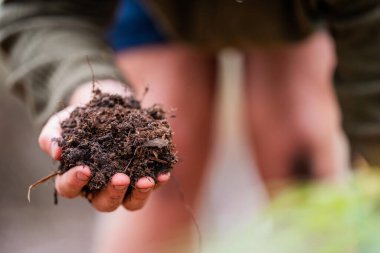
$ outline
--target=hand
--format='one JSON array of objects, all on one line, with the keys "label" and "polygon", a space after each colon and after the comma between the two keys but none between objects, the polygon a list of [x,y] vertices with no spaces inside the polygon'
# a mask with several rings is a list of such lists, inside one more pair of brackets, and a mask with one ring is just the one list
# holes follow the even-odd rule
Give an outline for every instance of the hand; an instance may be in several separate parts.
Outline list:
[{"label": "hand", "polygon": [[[131,197],[124,200],[125,193],[130,185],[130,179],[126,174],[120,173],[116,173],[111,179],[108,185],[102,191],[91,197],[91,203],[98,211],[107,212],[113,211],[122,205],[129,210],[137,210],[142,208],[153,190],[166,183],[170,177],[170,173],[161,175],[157,179],[157,184],[155,185],[154,180],[148,177],[142,178],[137,181],[135,187],[132,191]],[[39,137],[39,147],[55,160],[60,160],[62,151],[55,139],[61,138],[61,122],[69,117],[71,112],[79,105],[83,105],[91,99],[92,89],[92,84],[88,83],[79,87],[74,92],[69,101],[70,106],[52,116],[43,128]],[[55,183],[56,189],[59,195],[68,198],[74,198],[80,195],[82,189],[88,182],[91,176],[91,171],[89,167],[85,166],[76,166],[63,174],[57,176]],[[102,80],[95,86],[104,92],[123,95],[128,95],[129,91],[120,83],[114,80]]]}]

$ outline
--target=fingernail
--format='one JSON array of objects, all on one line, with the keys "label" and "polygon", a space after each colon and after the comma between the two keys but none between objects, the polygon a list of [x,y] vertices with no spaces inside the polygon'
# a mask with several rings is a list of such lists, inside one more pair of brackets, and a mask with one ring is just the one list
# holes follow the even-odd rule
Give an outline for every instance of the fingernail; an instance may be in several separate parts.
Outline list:
[{"label": "fingernail", "polygon": [[138,188],[139,191],[143,193],[149,192],[152,188]]},{"label": "fingernail", "polygon": [[126,189],[128,187],[124,185],[115,185],[113,186],[115,190],[121,191]]},{"label": "fingernail", "polygon": [[89,178],[89,176],[88,176],[83,173],[79,171],[76,173],[76,177],[80,180],[83,181],[87,181]]},{"label": "fingernail", "polygon": [[169,179],[171,175],[169,171],[168,173],[162,174],[159,175],[158,178],[160,181],[165,181]]}]

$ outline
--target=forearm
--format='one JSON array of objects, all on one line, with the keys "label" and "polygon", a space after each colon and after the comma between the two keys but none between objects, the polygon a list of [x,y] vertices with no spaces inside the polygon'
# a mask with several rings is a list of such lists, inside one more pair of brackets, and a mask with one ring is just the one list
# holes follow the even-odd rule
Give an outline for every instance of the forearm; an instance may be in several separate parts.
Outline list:
[{"label": "forearm", "polygon": [[0,17],[0,42],[5,56],[6,64],[9,70],[5,84],[27,104],[33,118],[38,125],[43,124],[49,116],[57,110],[59,106],[72,92],[75,88],[84,83],[92,82],[93,76],[87,58],[88,58],[93,69],[96,80],[111,79],[126,83],[114,65],[113,54],[106,44],[103,38],[104,29],[111,21],[113,9],[110,3],[83,1],[59,1],[39,3],[41,1],[7,1],[2,7],[2,13]]},{"label": "forearm", "polygon": [[343,114],[343,125],[350,139],[353,151],[362,155],[371,162],[378,165],[380,164],[378,156],[380,133],[380,116],[379,112],[380,86],[380,17],[379,13],[380,9],[380,1],[365,0],[349,1],[334,1],[326,0],[326,14],[330,29],[336,43],[336,49],[338,60],[337,69],[335,75],[335,82],[338,95]]}]

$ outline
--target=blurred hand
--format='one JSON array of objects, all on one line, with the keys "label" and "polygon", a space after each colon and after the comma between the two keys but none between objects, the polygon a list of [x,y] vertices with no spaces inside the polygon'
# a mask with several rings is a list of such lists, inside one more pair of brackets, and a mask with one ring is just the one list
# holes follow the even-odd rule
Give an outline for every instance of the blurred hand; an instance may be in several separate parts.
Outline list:
[{"label": "blurred hand", "polygon": [[[170,174],[159,175],[156,186],[154,180],[148,177],[142,178],[138,180],[132,192],[131,197],[123,201],[126,192],[130,184],[130,179],[126,174],[120,173],[116,173],[111,179],[107,187],[100,192],[93,196],[88,196],[92,204],[98,211],[109,212],[116,210],[121,205],[130,210],[137,210],[142,208],[145,204],[151,192],[155,189],[168,181],[170,177]],[[70,106],[52,116],[43,128],[39,137],[39,142],[40,148],[44,151],[51,157],[56,160],[60,160],[62,151],[55,139],[61,138],[61,122],[68,118],[70,114],[77,106],[81,106],[91,100],[92,94],[92,83],[87,83],[77,88],[74,92],[69,101]],[[76,166],[63,174],[57,176],[55,183],[56,189],[59,195],[68,198],[74,198],[81,195],[81,190],[88,182],[91,177],[91,171],[89,167],[85,166]],[[114,94],[127,95],[132,94],[122,84],[114,80],[103,80],[98,82],[95,86],[104,92]]]}]

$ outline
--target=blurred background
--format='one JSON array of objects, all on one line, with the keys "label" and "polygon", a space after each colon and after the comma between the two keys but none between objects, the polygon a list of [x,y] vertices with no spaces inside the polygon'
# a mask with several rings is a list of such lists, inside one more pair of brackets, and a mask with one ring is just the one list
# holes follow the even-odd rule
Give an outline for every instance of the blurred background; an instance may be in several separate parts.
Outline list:
[{"label": "blurred background", "polygon": [[[306,185],[285,192],[284,197],[275,199],[263,213],[267,201],[267,197],[257,173],[252,150],[248,148],[248,137],[244,135],[241,105],[243,75],[243,56],[235,50],[228,49],[221,52],[218,58],[218,87],[216,112],[215,140],[211,157],[209,161],[209,170],[202,192],[202,210],[194,214],[199,228],[204,253],[258,252],[263,253],[376,253],[380,252],[378,237],[380,233],[380,174],[361,177],[355,174],[343,184],[321,184],[310,187]],[[80,198],[72,200],[59,199],[59,205],[54,205],[53,196],[54,186],[52,180],[33,190],[31,196],[31,204],[27,200],[28,186],[57,169],[58,163],[53,161],[38,148],[38,130],[32,124],[23,105],[3,87],[4,68],[0,58],[0,177],[3,181],[0,185],[0,253],[91,252],[94,246],[93,241],[101,230],[108,232],[101,225],[110,214],[96,212],[87,201]],[[329,121],[327,115],[302,114],[307,124],[319,128]],[[332,145],[323,145],[323,153],[333,156],[339,147]],[[275,61],[284,62],[283,66],[291,65],[284,54]],[[329,65],[322,61],[314,66],[319,70]],[[315,55],[310,54],[308,59],[313,63],[319,62]],[[281,83],[279,77],[269,72],[276,82]],[[293,135],[283,143],[293,143]],[[125,20],[132,28],[136,28],[135,23]],[[271,148],[270,158],[277,159]],[[303,101],[299,107],[306,105],[308,96]],[[318,105],[323,105],[323,100],[316,99]],[[300,72],[307,72],[302,64]],[[273,27],[286,22],[273,23]],[[307,81],[313,76],[305,75]],[[270,61],[268,69],[274,67]],[[282,131],[284,125],[277,124]],[[345,166],[335,166],[344,170]],[[185,202],[183,212],[187,212]],[[320,58],[329,58],[322,54]],[[134,233],[133,227],[127,227]],[[243,0],[234,1],[241,4]]]},{"label": "blurred background", "polygon": [[[38,130],[33,127],[24,107],[17,99],[10,94],[0,84],[0,176],[2,180],[0,187],[0,252],[80,252],[90,245],[94,213],[87,203],[79,200],[67,201],[61,198],[58,206],[53,205],[53,183],[49,182],[42,185],[32,192],[32,201],[29,205],[26,196],[27,190],[29,185],[57,168],[57,164],[47,157],[38,147]],[[3,65],[0,72],[3,73]]]},{"label": "blurred background", "polygon": [[[53,203],[53,181],[44,184],[32,191],[31,204],[26,199],[28,186],[40,178],[55,170],[59,166],[38,149],[38,130],[33,127],[22,104],[0,85],[0,174],[2,181],[0,185],[0,253],[15,252],[41,253],[48,252],[89,252],[98,215],[83,199],[67,200],[60,198],[57,207]],[[241,93],[241,86],[242,56],[234,50],[226,50],[219,56],[220,82],[219,97],[217,109],[218,121],[215,133],[217,137],[212,157],[210,161],[210,172],[207,186],[203,190],[203,209],[196,217],[200,226],[202,237],[206,239],[210,236],[218,238],[218,234],[223,235],[226,230],[234,230],[245,225],[245,220],[251,218],[257,214],[265,202],[266,197],[261,184],[254,169],[254,162],[250,159],[251,153],[247,148],[247,144],[241,130],[238,98]],[[4,68],[0,66],[0,80]]]}]

